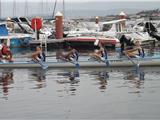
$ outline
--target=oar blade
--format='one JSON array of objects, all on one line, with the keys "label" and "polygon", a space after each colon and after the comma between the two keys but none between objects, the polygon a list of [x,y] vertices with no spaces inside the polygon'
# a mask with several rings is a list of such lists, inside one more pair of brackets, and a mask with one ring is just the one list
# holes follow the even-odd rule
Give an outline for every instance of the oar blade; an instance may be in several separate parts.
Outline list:
[{"label": "oar blade", "polygon": [[36,60],[38,61],[33,60],[34,62],[39,64],[40,65],[42,69],[46,70],[48,67],[48,65],[44,64],[46,63],[40,60]]},{"label": "oar blade", "polygon": [[43,65],[42,68],[43,69],[45,70],[49,68],[48,67],[47,65]]},{"label": "oar blade", "polygon": [[108,60],[105,61],[107,67],[111,65],[110,64]]},{"label": "oar blade", "polygon": [[68,61],[73,64],[74,64],[76,68],[80,68],[80,67],[79,63],[78,63],[74,61]]},{"label": "oar blade", "polygon": [[80,67],[80,66],[77,62],[75,65],[78,70]]}]

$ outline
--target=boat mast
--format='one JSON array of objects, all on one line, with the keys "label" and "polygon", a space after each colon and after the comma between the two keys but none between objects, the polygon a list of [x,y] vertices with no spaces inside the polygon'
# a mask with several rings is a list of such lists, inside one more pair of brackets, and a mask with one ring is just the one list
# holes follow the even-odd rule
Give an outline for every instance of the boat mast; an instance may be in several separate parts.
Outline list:
[{"label": "boat mast", "polygon": [[1,5],[1,0],[0,1],[0,20],[2,16],[1,15],[1,7],[2,3]]},{"label": "boat mast", "polygon": [[27,0],[25,0],[25,17],[28,16],[28,4]]},{"label": "boat mast", "polygon": [[65,0],[63,0],[63,18],[65,18]]},{"label": "boat mast", "polygon": [[16,0],[13,0],[13,17],[17,16],[16,15]]},{"label": "boat mast", "polygon": [[46,9],[48,8],[49,10],[48,4],[48,0],[45,0],[45,12],[46,18],[48,15],[48,11],[50,11]]},{"label": "boat mast", "polygon": [[41,7],[42,15],[44,18],[44,9],[43,0],[41,2]]},{"label": "boat mast", "polygon": [[13,0],[13,17],[17,16],[16,15],[16,0]]},{"label": "boat mast", "polygon": [[52,16],[53,20],[55,16],[56,4],[57,6],[57,0],[55,0],[53,12]]}]

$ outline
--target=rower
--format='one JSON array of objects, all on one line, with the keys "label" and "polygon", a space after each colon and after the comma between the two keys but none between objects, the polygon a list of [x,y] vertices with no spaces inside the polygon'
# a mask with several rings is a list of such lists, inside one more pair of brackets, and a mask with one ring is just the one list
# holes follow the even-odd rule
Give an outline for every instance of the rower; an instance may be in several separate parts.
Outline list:
[{"label": "rower", "polygon": [[134,44],[131,37],[124,35],[123,34],[120,38],[120,42],[121,46],[120,49],[121,47],[120,51],[118,51],[120,55],[120,57],[124,55],[124,51],[123,53],[124,50],[128,50],[133,48]]},{"label": "rower", "polygon": [[37,45],[36,50],[31,56],[33,61],[40,62],[45,62],[46,59],[45,54],[42,50],[42,47],[38,46]]},{"label": "rower", "polygon": [[56,58],[57,60],[68,61],[78,61],[79,56],[77,50],[73,48],[70,46],[68,48],[68,52],[67,53],[60,51],[59,50],[56,54]]},{"label": "rower", "polygon": [[139,40],[135,40],[133,48],[131,49],[124,50],[123,52],[127,57],[134,58],[144,57],[144,50],[142,48]]},{"label": "rower", "polygon": [[42,47],[38,46],[37,45],[36,50],[31,56],[33,61],[39,64],[40,64],[41,68],[45,70],[46,69],[49,67],[45,64],[45,55],[42,50]]},{"label": "rower", "polygon": [[1,41],[0,48],[0,61],[3,59],[10,61],[8,62],[13,62],[12,57],[12,53],[7,45],[7,40],[2,39]]},{"label": "rower", "polygon": [[100,61],[104,62],[106,58],[106,53],[107,53],[105,49],[101,43],[98,44],[99,48],[99,49],[94,51],[94,53],[90,54],[91,58],[93,58],[99,61]]}]

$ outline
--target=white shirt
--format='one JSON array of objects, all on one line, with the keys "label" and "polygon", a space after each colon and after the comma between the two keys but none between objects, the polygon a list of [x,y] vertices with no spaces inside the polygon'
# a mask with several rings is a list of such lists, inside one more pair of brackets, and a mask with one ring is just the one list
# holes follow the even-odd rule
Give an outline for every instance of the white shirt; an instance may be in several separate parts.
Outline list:
[{"label": "white shirt", "polygon": [[100,27],[99,24],[95,24],[95,31],[98,32],[100,31]]},{"label": "white shirt", "polygon": [[0,49],[1,51],[3,47],[1,43],[0,45]]}]

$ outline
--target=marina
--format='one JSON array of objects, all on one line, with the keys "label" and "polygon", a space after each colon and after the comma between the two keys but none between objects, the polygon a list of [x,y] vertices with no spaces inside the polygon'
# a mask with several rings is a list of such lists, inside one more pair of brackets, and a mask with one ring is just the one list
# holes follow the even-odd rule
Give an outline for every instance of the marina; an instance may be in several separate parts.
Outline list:
[{"label": "marina", "polygon": [[159,110],[160,112],[160,75],[160,12],[159,1],[153,0],[136,1],[130,0],[119,1],[115,0],[110,1],[102,0],[80,0],[34,0],[36,1],[27,0],[17,1],[19,0],[7,1],[0,0],[0,119],[29,119],[34,120],[57,119],[69,119],[73,120],[80,119],[111,119],[129,120],[160,119]]}]

